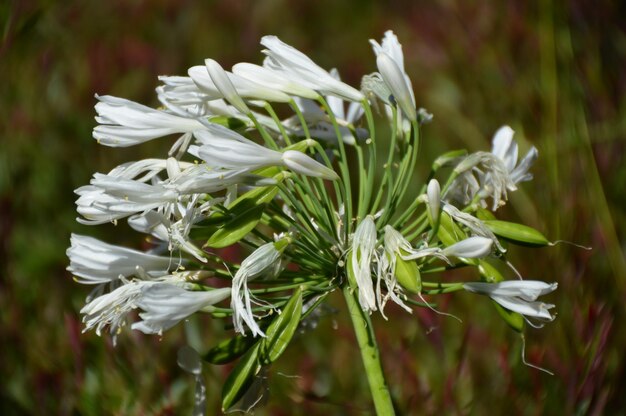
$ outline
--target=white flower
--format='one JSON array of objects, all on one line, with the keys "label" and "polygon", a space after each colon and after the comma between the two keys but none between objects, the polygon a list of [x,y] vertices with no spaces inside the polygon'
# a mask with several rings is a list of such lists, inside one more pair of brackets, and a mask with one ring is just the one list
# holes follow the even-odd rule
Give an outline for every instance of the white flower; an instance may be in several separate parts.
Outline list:
[{"label": "white flower", "polygon": [[496,132],[493,139],[492,152],[477,152],[466,157],[455,167],[455,172],[459,175],[450,188],[446,196],[448,200],[458,200],[465,204],[470,202],[477,195],[481,200],[481,204],[485,205],[483,199],[491,197],[493,201],[492,207],[494,211],[507,200],[507,191],[515,191],[517,183],[532,179],[532,175],[528,171],[538,154],[537,149],[533,147],[517,166],[518,151],[517,144],[513,139],[513,130],[505,125]]},{"label": "white flower", "polygon": [[467,290],[471,292],[487,295],[503,307],[511,311],[519,313],[527,317],[532,317],[539,318],[551,321],[555,318],[548,312],[554,305],[536,301],[537,297],[553,292],[557,287],[557,283],[548,283],[540,281],[524,280],[517,281],[507,281],[496,283],[488,283],[476,282],[466,283],[462,286]]},{"label": "white flower", "polygon": [[77,282],[85,284],[99,284],[112,282],[122,277],[127,278],[136,274],[137,267],[140,267],[148,276],[155,277],[167,275],[173,264],[171,258],[153,255],[130,249],[108,244],[91,237],[75,234],[71,234],[71,244],[66,253],[70,260],[70,264],[67,268],[73,275],[78,277]]},{"label": "white flower", "polygon": [[445,256],[452,257],[450,256],[465,258],[481,258],[490,254],[493,241],[488,238],[477,236],[470,237],[443,249],[443,253]]},{"label": "white flower", "polygon": [[246,104],[240,98],[276,102],[290,102],[290,96],[278,90],[266,87],[261,84],[225,71],[217,62],[211,59],[207,59],[204,66],[195,66],[189,69],[188,73],[193,81],[202,92],[212,99],[224,98],[228,101],[242,113],[246,114],[251,113]]},{"label": "white flower", "polygon": [[84,218],[77,218],[78,222],[91,225],[107,223],[136,213],[158,208],[177,201],[178,193],[173,189],[169,189],[161,184],[152,185],[133,180],[121,179],[119,177],[95,173],[90,185],[80,187],[75,192],[79,197],[76,202],[77,210]]},{"label": "white flower", "polygon": [[233,310],[233,321],[236,332],[244,334],[245,330],[243,325],[244,321],[251,331],[253,336],[266,336],[255,321],[252,306],[251,294],[247,286],[248,281],[252,280],[261,275],[266,274],[275,274],[278,270],[280,266],[280,259],[284,246],[277,250],[277,243],[271,242],[259,247],[242,262],[239,269],[233,278],[231,296],[231,307]]},{"label": "white flower", "polygon": [[463,212],[451,204],[444,203],[443,210],[455,221],[469,228],[472,233],[476,235],[488,238],[495,244],[499,251],[504,253],[506,251],[492,231],[479,219],[468,213]]},{"label": "white flower", "polygon": [[369,40],[377,57],[377,66],[382,77],[389,88],[399,106],[409,120],[414,121],[417,119],[416,106],[411,80],[406,73],[404,67],[404,58],[401,45],[393,32],[390,30],[385,32],[385,36],[382,42],[382,46],[374,40]]},{"label": "white flower", "polygon": [[101,144],[113,147],[125,147],[134,145],[167,135],[189,133],[204,127],[202,122],[192,117],[186,118],[163,111],[153,109],[126,99],[109,96],[96,96],[100,102],[94,106],[99,115],[95,118],[100,124],[93,129],[93,136]]},{"label": "white flower", "polygon": [[109,326],[114,345],[116,342],[116,336],[121,332],[121,328],[126,325],[127,314],[136,308],[135,301],[139,298],[142,286],[157,283],[152,281],[134,281],[123,285],[111,292],[98,297],[85,305],[80,312],[84,314],[83,321],[85,324],[84,332],[88,331],[95,328],[96,333],[100,336],[104,327]]},{"label": "white flower", "polygon": [[287,94],[315,100],[319,98],[319,94],[313,90],[291,80],[281,76],[277,73],[261,66],[248,63],[239,63],[233,66],[232,71],[235,75],[239,76],[270,88],[279,90]]},{"label": "white flower", "polygon": [[378,54],[377,61],[377,67],[383,79],[389,88],[394,98],[407,118],[412,121],[416,121],[417,119],[416,107],[412,93],[409,86],[406,81],[405,76],[395,62],[386,53],[382,52]]},{"label": "white flower", "polygon": [[509,126],[503,126],[495,133],[492,142],[492,148],[491,153],[502,160],[514,184],[531,180],[533,176],[528,171],[538,156],[538,151],[533,145],[524,158],[518,163],[518,147],[516,142],[513,138],[514,132]]},{"label": "white flower", "polygon": [[428,214],[432,223],[433,224],[437,223],[440,214],[441,202],[440,187],[439,183],[436,179],[432,179],[428,184],[427,189],[427,194]]},{"label": "white flower", "polygon": [[220,168],[233,169],[244,169],[250,171],[267,166],[285,166],[297,173],[332,180],[338,179],[338,175],[331,169],[323,165],[301,152],[292,150],[281,152],[269,149],[231,131],[230,138],[223,138],[215,137],[204,131],[200,131],[195,134],[204,144],[198,148],[192,147],[190,151],[195,152],[209,165]]},{"label": "white flower", "polygon": [[227,74],[219,64],[215,60],[207,59],[205,63],[208,73],[212,80],[215,86],[227,101],[241,112],[245,114],[251,112],[239,94]]},{"label": "white flower", "polygon": [[334,78],[325,70],[320,67],[304,54],[291,46],[286,44],[275,36],[264,36],[260,43],[268,49],[263,51],[268,57],[264,62],[264,66],[276,72],[294,82],[324,94],[331,94],[352,101],[361,101],[365,98],[361,92],[354,88]]},{"label": "white flower", "polygon": [[374,291],[371,274],[372,262],[376,255],[376,244],[377,238],[376,227],[372,216],[366,216],[356,228],[353,238],[351,252],[351,261],[352,273],[355,278],[359,293],[359,302],[363,310],[368,312],[376,310],[376,297]]},{"label": "white flower", "polygon": [[138,316],[143,320],[132,324],[132,328],[147,334],[161,334],[189,316],[203,309],[216,304],[228,298],[231,292],[231,288],[224,288],[205,291],[193,291],[187,290],[180,286],[167,283],[159,283],[154,285],[144,286],[141,291],[141,296],[135,300],[135,306],[143,310]]}]

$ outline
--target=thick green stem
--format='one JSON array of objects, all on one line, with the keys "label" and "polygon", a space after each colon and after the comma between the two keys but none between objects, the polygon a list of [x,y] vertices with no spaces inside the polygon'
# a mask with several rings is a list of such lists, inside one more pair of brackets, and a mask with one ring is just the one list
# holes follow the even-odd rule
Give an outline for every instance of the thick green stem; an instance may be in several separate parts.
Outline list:
[{"label": "thick green stem", "polygon": [[384,378],[380,360],[380,356],[370,318],[368,314],[362,310],[356,298],[356,292],[352,291],[348,284],[343,289],[344,294],[360,350],[377,415],[380,416],[391,416],[395,414],[389,392]]}]

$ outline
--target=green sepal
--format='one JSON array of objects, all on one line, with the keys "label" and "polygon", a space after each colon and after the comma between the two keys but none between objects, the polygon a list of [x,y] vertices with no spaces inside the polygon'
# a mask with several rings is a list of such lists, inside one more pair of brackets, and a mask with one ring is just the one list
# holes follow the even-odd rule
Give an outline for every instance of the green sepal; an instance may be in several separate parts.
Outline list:
[{"label": "green sepal", "polygon": [[230,373],[223,386],[222,393],[222,411],[227,410],[243,396],[252,383],[254,376],[258,373],[261,368],[258,358],[258,354],[261,343],[257,340],[256,344],[251,348],[247,352],[240,360]]},{"label": "green sepal", "polygon": [[522,245],[539,246],[545,246],[550,244],[550,241],[540,232],[526,225],[504,221],[496,220],[488,220],[484,222],[495,234],[504,238]]},{"label": "green sepal", "polygon": [[287,303],[280,313],[273,319],[266,332],[266,336],[261,342],[259,354],[259,361],[263,364],[269,364],[277,360],[284,351],[291,340],[298,326],[302,312],[303,299],[302,296],[302,289],[298,288]]},{"label": "green sepal", "polygon": [[262,216],[266,205],[264,204],[259,205],[251,204],[252,206],[237,215],[227,222],[212,235],[205,244],[205,247],[217,248],[221,248],[229,246],[239,241],[255,228]]},{"label": "green sepal", "polygon": [[248,351],[258,339],[249,336],[245,337],[241,335],[237,335],[221,342],[207,352],[202,358],[206,361],[212,364],[225,364],[231,362],[240,357]]},{"label": "green sepal", "polygon": [[398,255],[396,255],[395,275],[398,282],[402,287],[411,293],[416,294],[421,293],[422,286],[420,270],[415,261],[407,261],[403,259]]}]

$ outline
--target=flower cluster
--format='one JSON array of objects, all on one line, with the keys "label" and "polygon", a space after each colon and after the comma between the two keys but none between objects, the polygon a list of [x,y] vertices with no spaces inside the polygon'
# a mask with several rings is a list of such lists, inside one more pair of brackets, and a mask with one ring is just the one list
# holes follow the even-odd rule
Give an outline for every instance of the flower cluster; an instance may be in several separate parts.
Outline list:
[{"label": "flower cluster", "polygon": [[[95,286],[83,309],[85,330],[109,330],[114,339],[132,318],[131,328],[150,334],[160,334],[197,312],[232,320],[235,336],[212,353],[230,351],[245,364],[230,376],[251,379],[261,366],[276,361],[300,324],[310,317],[329,294],[337,289],[358,305],[365,319],[391,301],[410,313],[413,307],[428,306],[422,296],[461,291],[489,295],[503,318],[518,331],[527,319],[551,321],[550,306],[535,299],[556,289],[556,284],[524,280],[504,281],[508,271],[502,239],[527,245],[544,245],[549,242],[535,229],[496,219],[493,213],[520,182],[533,178],[528,171],[538,152],[534,147],[518,164],[518,148],[508,125],[496,131],[491,152],[452,152],[435,159],[427,182],[416,177],[422,127],[433,116],[418,108],[410,79],[405,70],[402,48],[395,35],[388,30],[381,43],[371,41],[378,71],[364,76],[359,89],[342,82],[336,70],[324,70],[304,54],[273,36],[262,37],[263,64],[237,63],[229,72],[213,59],[188,69],[187,76],[162,76],[156,92],[161,105],[157,110],[122,98],[97,95],[95,138],[104,147],[129,147],[157,139],[173,141],[166,158],[127,162],[106,173],[95,173],[89,184],[76,189],[78,221],[84,224],[116,223],[125,219],[133,230],[146,235],[151,248],[146,252],[115,246],[87,236],[72,235],[68,269],[79,283]],[[461,267],[476,268],[480,282],[425,281],[421,277]],[[243,396],[245,383],[226,383],[223,405],[227,409]],[[377,136],[374,109],[390,127],[390,137]],[[242,261],[229,261],[222,255],[225,247],[235,247]],[[377,153],[382,147],[389,149],[382,161]]]}]

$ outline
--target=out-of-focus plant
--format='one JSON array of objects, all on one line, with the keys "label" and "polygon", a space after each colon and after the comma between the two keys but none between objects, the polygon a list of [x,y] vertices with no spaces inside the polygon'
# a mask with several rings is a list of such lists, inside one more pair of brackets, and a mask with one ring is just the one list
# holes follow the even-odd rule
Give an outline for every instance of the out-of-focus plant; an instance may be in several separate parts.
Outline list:
[{"label": "out-of-focus plant", "polygon": [[[154,109],[118,97],[100,96],[93,135],[102,146],[128,147],[166,136],[179,135],[166,159],[148,159],[125,163],[105,174],[95,173],[89,185],[77,188],[79,223],[98,225],[125,219],[132,228],[146,235],[151,247],[147,252],[115,246],[87,236],[73,235],[68,253],[71,271],[78,282],[94,286],[82,311],[87,330],[109,331],[115,341],[133,310],[140,311],[131,328],[149,334],[160,334],[197,312],[232,321],[235,334],[202,355],[205,361],[216,365],[239,360],[223,385],[222,409],[256,403],[254,384],[261,371],[279,358],[299,328],[317,317],[320,306],[332,291],[342,291],[355,331],[377,414],[386,415],[395,413],[382,371],[370,314],[383,311],[390,300],[410,313],[413,307],[437,308],[422,296],[466,291],[490,297],[496,311],[513,329],[521,333],[526,321],[536,326],[553,319],[550,305],[536,300],[556,289],[557,284],[523,279],[506,259],[507,243],[544,247],[550,243],[537,229],[497,219],[494,214],[520,183],[531,179],[530,168],[538,153],[534,147],[520,160],[513,130],[505,125],[494,134],[492,152],[451,151],[434,159],[427,179],[417,178],[416,165],[427,163],[420,158],[421,126],[433,118],[426,110],[417,108],[410,78],[405,72],[402,48],[395,35],[389,30],[381,43],[371,41],[379,71],[363,77],[360,90],[343,83],[336,70],[326,71],[300,52],[271,35],[263,38],[265,59],[262,66],[240,62],[227,72],[214,59],[190,68],[187,76],[163,76],[157,92],[162,108]],[[179,364],[198,378],[196,413],[204,413],[205,401],[198,358],[188,347],[179,354]],[[474,268],[481,281],[442,282],[436,278],[441,272],[461,268]],[[249,253],[241,263],[227,260],[220,249],[237,246]],[[376,134],[375,109],[389,125],[390,136]]]}]

